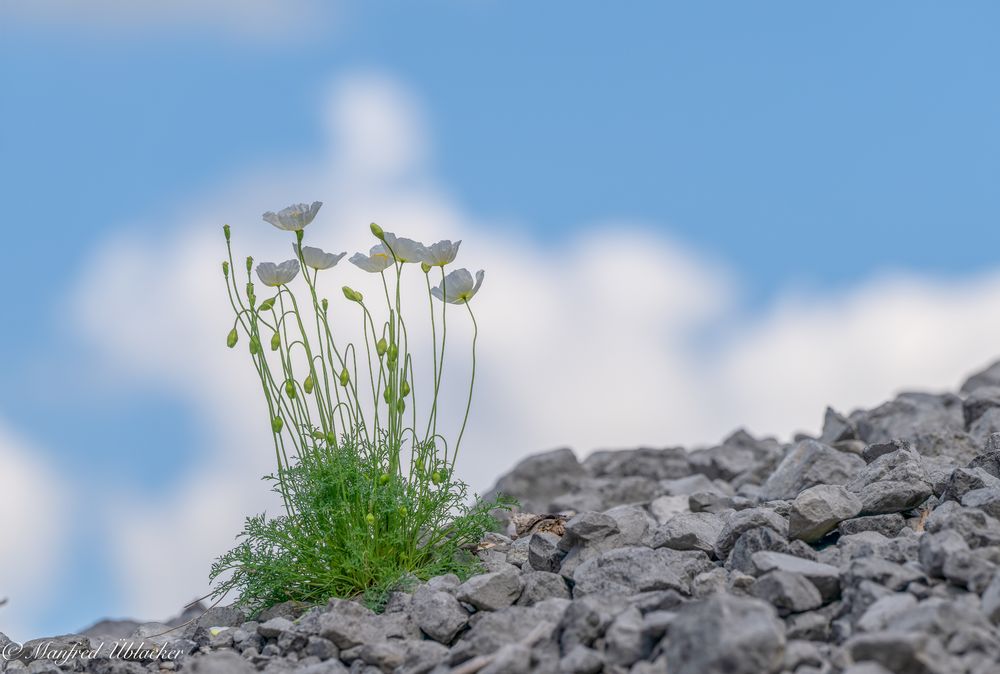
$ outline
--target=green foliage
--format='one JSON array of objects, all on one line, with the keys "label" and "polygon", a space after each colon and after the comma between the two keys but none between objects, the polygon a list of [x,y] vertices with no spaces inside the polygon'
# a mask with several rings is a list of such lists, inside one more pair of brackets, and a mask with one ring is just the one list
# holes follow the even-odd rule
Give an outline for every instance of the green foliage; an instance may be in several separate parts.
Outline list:
[{"label": "green foliage", "polygon": [[[377,322],[362,293],[342,285],[342,296],[362,324],[363,346],[338,344],[330,299],[320,297],[318,277],[342,258],[302,244],[303,232],[321,206],[318,202],[263,215],[266,221],[294,233],[296,258],[279,264],[263,262],[256,267],[260,282],[276,291],[272,297],[258,298],[252,276],[252,258],[247,258],[247,283],[236,280],[229,227],[225,228],[228,259],[222,264],[229,300],[237,318],[225,344],[235,348],[242,330],[269,412],[262,426],[272,433],[277,471],[266,477],[283,500],[283,513],[269,518],[263,514],[248,518],[234,548],[215,562],[210,575],[216,598],[238,591],[238,602],[254,612],[288,599],[320,604],[332,597],[363,597],[376,608],[393,588],[446,572],[465,577],[479,569],[471,549],[497,524],[490,512],[515,505],[504,497],[488,502],[469,496],[466,484],[454,476],[454,466],[468,418],[474,386],[477,325],[469,303],[482,282],[482,271],[474,277],[464,268],[445,275],[444,266],[453,260],[460,245],[446,240],[428,247],[371,226],[379,242],[368,256],[357,254],[350,261],[382,282],[371,296],[385,299],[386,318]],[[448,304],[464,307],[473,326],[472,371],[463,421],[452,449],[438,429],[438,402],[444,370]],[[418,415],[410,334],[403,316],[401,286],[406,262],[423,273],[428,298],[433,368],[424,410]],[[301,272],[308,293],[298,299],[288,286]],[[432,289],[430,273],[439,270],[441,283]]]},{"label": "green foliage", "polygon": [[478,570],[478,563],[470,551],[496,523],[489,511],[510,506],[509,500],[467,502],[466,486],[459,481],[427,490],[425,485],[396,478],[386,480],[377,463],[368,460],[369,455],[344,442],[337,448],[322,452],[322,460],[299,463],[286,472],[286,482],[291,488],[293,514],[267,518],[263,515],[247,518],[239,545],[213,564],[211,580],[228,575],[215,592],[240,591],[239,603],[254,612],[288,599],[320,604],[331,597],[353,597],[363,593],[368,604],[377,607],[389,591],[412,578],[423,580],[435,575],[454,573],[464,578]]}]

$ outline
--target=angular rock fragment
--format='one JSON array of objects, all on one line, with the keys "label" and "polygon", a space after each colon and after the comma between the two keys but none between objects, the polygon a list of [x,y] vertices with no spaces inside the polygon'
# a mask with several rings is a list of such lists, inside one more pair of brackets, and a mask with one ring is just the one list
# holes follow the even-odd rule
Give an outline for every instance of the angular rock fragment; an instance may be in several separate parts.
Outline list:
[{"label": "angular rock fragment", "polygon": [[758,599],[716,595],[709,599],[687,606],[672,623],[663,647],[666,658],[666,670],[674,674],[768,674],[780,672],[783,662],[785,644],[784,627],[775,614],[774,607]]},{"label": "angular rock fragment", "polygon": [[753,596],[767,601],[775,607],[780,615],[805,612],[820,607],[823,602],[819,592],[814,585],[801,574],[787,571],[772,570],[757,578],[751,590]]},{"label": "angular rock fragment", "polygon": [[843,485],[852,479],[866,464],[860,456],[843,452],[813,440],[804,440],[794,445],[764,484],[761,495],[765,500],[794,499],[801,491],[816,485]]},{"label": "angular rock fragment", "polygon": [[789,517],[788,536],[808,542],[816,542],[837,527],[839,523],[857,515],[863,507],[862,500],[843,486],[827,484],[811,487],[799,493],[793,502]]}]

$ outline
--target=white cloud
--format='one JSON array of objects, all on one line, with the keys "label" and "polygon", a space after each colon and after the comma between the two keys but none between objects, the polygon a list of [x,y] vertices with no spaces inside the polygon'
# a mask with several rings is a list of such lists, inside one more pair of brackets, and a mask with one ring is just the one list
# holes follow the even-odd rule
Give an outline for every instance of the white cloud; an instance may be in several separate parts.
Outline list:
[{"label": "white cloud", "polygon": [[[243,515],[273,504],[258,476],[272,469],[263,408],[244,354],[221,346],[231,323],[218,267],[224,249],[219,224],[231,222],[238,251],[278,260],[288,257],[289,237],[259,221],[259,212],[318,197],[329,201],[306,236],[331,251],[366,249],[369,220],[416,238],[464,238],[460,264],[487,269],[486,283],[474,303],[481,328],[479,386],[459,472],[480,489],[526,454],[566,444],[582,452],[601,447],[713,442],[738,426],[787,436],[796,429],[816,429],[828,401],[843,408],[877,403],[902,386],[955,387],[962,375],[992,359],[1000,342],[1000,277],[993,275],[950,283],[901,277],[874,281],[845,294],[789,298],[763,314],[733,325],[727,319],[736,300],[732,273],[699,253],[641,227],[611,220],[548,248],[465,213],[422,169],[430,148],[415,101],[393,81],[368,75],[345,80],[333,93],[330,114],[333,153],[328,163],[235,182],[210,203],[189,207],[155,239],[110,240],[77,285],[76,304],[82,332],[98,345],[117,376],[149,379],[195,400],[209,432],[201,444],[204,453],[187,482],[159,502],[126,491],[108,495],[115,521],[105,523],[115,539],[122,580],[131,602],[122,611],[153,618],[175,612],[181,600],[205,592],[208,563],[229,545]],[[456,311],[450,324],[448,375],[456,386],[444,399],[450,410],[462,409],[469,322]],[[345,264],[330,275],[330,298],[346,277],[366,291],[360,272]],[[699,331],[710,328],[722,334],[710,344],[699,343]],[[454,411],[444,420],[454,429],[459,419]]]},{"label": "white cloud", "polygon": [[28,638],[40,618],[38,612],[52,595],[53,583],[52,574],[61,560],[67,533],[66,513],[69,496],[56,467],[38,458],[39,454],[0,422],[0,514],[2,518],[3,553],[0,557],[0,599],[9,598],[9,605],[0,608],[0,629],[13,638]]},{"label": "white cloud", "polygon": [[0,4],[0,19],[15,20],[30,24],[52,25],[106,35],[130,36],[136,32],[161,34],[165,29],[192,28],[262,40],[285,39],[311,33],[321,23],[331,19],[336,3],[318,0],[150,0],[6,0]]}]

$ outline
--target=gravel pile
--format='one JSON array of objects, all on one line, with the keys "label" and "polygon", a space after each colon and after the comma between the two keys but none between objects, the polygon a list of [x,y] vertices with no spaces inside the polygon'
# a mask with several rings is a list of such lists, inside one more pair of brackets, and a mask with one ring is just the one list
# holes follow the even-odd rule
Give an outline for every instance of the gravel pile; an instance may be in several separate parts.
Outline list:
[{"label": "gravel pile", "polygon": [[1000,363],[968,380],[958,395],[904,394],[876,408],[844,416],[828,408],[822,434],[785,445],[739,431],[715,447],[688,452],[681,448],[597,452],[581,462],[567,449],[529,457],[499,481],[496,488],[521,499],[524,512],[510,517],[507,535],[490,535],[478,551],[488,571],[465,581],[445,575],[393,596],[380,616],[356,603],[337,599],[322,607],[281,604],[252,621],[235,608],[214,608],[174,632],[156,637],[167,625],[104,621],[81,634],[28,643],[17,658],[0,664],[8,672],[57,673],[60,663],[32,656],[39,643],[65,649],[140,643],[148,650],[67,660],[61,669],[108,674],[184,670],[205,674],[380,672],[495,674],[524,672],[718,674],[986,674],[1000,670],[1000,370]]}]

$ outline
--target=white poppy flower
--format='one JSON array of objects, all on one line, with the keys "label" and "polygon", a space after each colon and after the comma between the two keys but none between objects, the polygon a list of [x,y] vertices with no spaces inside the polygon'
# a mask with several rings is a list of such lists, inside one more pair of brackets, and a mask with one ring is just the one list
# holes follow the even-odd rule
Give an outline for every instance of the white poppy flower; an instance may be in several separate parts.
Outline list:
[{"label": "white poppy flower", "polygon": [[430,266],[444,266],[454,261],[460,246],[461,240],[457,241],[453,243],[449,240],[443,240],[425,247],[425,255],[421,261]]},{"label": "white poppy flower", "polygon": [[[336,265],[347,253],[335,254],[327,253],[320,248],[307,246],[301,246],[301,252],[302,258],[306,266],[310,267],[317,270],[323,270],[328,269]],[[293,243],[293,249],[298,255],[299,249],[298,244]]]},{"label": "white poppy flower", "polygon": [[384,244],[397,261],[404,263],[412,263],[421,262],[426,255],[427,248],[422,243],[406,238],[398,238],[393,233],[385,232],[383,238]]},{"label": "white poppy flower", "polygon": [[348,260],[362,270],[374,273],[378,273],[383,271],[393,264],[393,258],[382,244],[377,244],[371,248],[370,254],[367,256],[361,253],[356,253]]},{"label": "white poppy flower", "polygon": [[448,274],[439,286],[431,289],[431,293],[435,298],[449,303],[460,304],[468,302],[478,291],[484,279],[484,270],[477,271],[475,281],[467,269],[463,268],[452,271]]},{"label": "white poppy flower", "polygon": [[263,283],[268,286],[275,287],[287,284],[293,280],[300,270],[300,266],[298,260],[292,259],[278,264],[267,262],[261,263],[257,265],[256,269],[258,276]]},{"label": "white poppy flower", "polygon": [[263,214],[263,219],[277,228],[289,231],[297,231],[303,229],[312,222],[323,203],[317,201],[310,204],[300,203],[289,206],[276,213],[268,211]]}]

